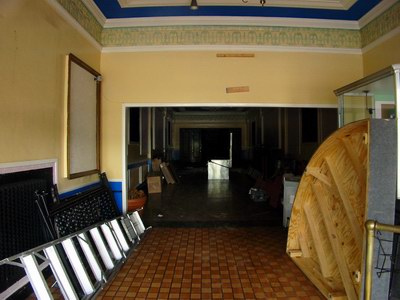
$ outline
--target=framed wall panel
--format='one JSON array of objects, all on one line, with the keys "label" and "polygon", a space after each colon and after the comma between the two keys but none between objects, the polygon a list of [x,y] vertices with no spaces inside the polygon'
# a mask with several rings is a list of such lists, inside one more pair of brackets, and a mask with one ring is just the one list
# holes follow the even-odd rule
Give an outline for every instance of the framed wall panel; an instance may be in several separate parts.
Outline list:
[{"label": "framed wall panel", "polygon": [[68,61],[68,102],[67,135],[67,165],[68,179],[76,178],[100,172],[99,130],[100,131],[99,107],[101,84],[101,75],[81,60],[72,54],[69,54]]}]

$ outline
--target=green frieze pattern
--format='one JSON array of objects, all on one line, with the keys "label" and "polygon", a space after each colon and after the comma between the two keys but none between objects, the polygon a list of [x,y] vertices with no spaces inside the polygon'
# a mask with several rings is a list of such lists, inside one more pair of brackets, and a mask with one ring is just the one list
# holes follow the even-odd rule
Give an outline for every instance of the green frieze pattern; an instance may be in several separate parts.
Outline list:
[{"label": "green frieze pattern", "polygon": [[371,43],[400,25],[400,3],[396,4],[360,30],[339,29],[272,26],[171,26],[137,27],[103,28],[84,4],[79,0],[55,0],[63,6],[70,15],[98,42],[104,47],[155,46],[177,46],[181,45],[192,46],[200,45],[245,46],[274,46],[297,47],[351,49],[359,49]]},{"label": "green frieze pattern", "polygon": [[95,40],[101,44],[101,37],[103,28],[90,11],[80,0],[55,0],[60,4],[61,4],[68,13],[88,32]]},{"label": "green frieze pattern", "polygon": [[383,13],[361,29],[362,47],[366,46],[373,42],[385,34],[396,28],[400,26],[400,2],[398,2],[389,9]]},{"label": "green frieze pattern", "polygon": [[321,29],[307,28],[281,27],[241,26],[167,26],[163,27],[145,27],[115,28],[103,29],[102,42],[104,46],[162,46],[166,45],[170,46],[179,45],[236,45],[259,46],[286,46],[309,47],[348,48],[360,48],[361,44],[361,38],[358,30]]}]

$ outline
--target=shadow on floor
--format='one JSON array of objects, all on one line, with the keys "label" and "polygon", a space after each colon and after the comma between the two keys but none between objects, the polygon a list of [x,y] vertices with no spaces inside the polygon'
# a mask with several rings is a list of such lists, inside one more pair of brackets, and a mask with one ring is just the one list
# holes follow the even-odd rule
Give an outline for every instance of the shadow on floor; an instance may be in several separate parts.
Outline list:
[{"label": "shadow on floor", "polygon": [[249,193],[249,189],[254,186],[254,180],[240,170],[231,170],[229,180],[207,180],[207,168],[188,168],[176,171],[180,183],[172,184],[167,184],[164,182],[162,188],[162,193],[154,194],[149,194],[148,201],[144,210],[143,221],[146,226],[191,227],[246,226],[261,226],[282,225],[282,207],[274,208],[270,207],[267,201],[263,202],[255,202],[250,199]]}]

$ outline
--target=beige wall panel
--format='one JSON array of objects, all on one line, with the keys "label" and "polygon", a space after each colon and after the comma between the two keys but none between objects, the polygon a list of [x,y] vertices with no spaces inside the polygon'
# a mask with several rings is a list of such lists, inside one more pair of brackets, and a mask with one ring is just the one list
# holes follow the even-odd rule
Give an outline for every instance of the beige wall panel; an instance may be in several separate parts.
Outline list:
[{"label": "beige wall panel", "polygon": [[72,52],[95,69],[99,70],[100,60],[100,52],[69,24],[51,7],[45,1],[15,0],[11,1],[0,1],[0,99],[1,103],[0,116],[0,163],[34,160],[51,159],[58,159],[59,191],[69,190],[97,180],[97,176],[92,176],[71,180],[65,179],[64,151],[65,75],[65,60],[68,53]]},{"label": "beige wall panel", "polygon": [[[188,105],[192,103],[208,105],[215,103],[226,103],[272,105],[290,106],[295,105],[336,105],[337,100],[332,90],[362,77],[363,71],[361,55],[349,54],[275,52],[256,52],[254,58],[217,58],[214,51],[194,52],[169,52],[128,53],[103,53],[100,72],[104,75],[102,97],[102,167],[110,174],[110,178],[122,178],[122,109],[123,103],[157,104],[180,103]],[[249,86],[249,92],[226,94],[226,87]]]},{"label": "beige wall panel", "polygon": [[400,64],[400,34],[399,30],[397,30],[399,33],[387,40],[372,48],[365,52],[363,56],[364,70],[365,76],[371,74],[391,65],[396,64]]}]

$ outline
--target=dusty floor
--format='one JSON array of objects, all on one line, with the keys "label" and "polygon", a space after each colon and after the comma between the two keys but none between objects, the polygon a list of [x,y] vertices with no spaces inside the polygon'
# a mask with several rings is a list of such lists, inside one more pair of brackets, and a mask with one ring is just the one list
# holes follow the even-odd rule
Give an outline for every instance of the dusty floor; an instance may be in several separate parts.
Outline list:
[{"label": "dusty floor", "polygon": [[[163,184],[163,194],[151,194],[144,211],[143,221],[146,227],[152,226],[113,279],[109,281],[101,292],[97,295],[97,299],[219,299],[244,299],[248,300],[257,299],[301,299],[314,300],[324,298],[292,261],[286,253],[287,230],[282,227],[282,209],[269,207],[268,202],[254,202],[249,198],[248,191],[255,182],[243,173],[233,172],[228,181],[208,181],[204,169],[180,171],[178,184],[170,185]],[[61,293],[54,291],[55,299],[62,299]]]},{"label": "dusty floor", "polygon": [[208,228],[163,228],[151,228],[146,236],[112,281],[105,288],[99,295],[97,299],[244,299],[248,300],[255,299],[325,299],[289,258],[285,252],[286,242],[286,231],[279,227],[230,227]]}]

